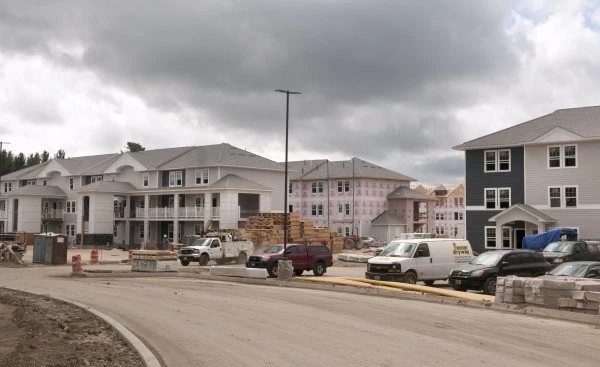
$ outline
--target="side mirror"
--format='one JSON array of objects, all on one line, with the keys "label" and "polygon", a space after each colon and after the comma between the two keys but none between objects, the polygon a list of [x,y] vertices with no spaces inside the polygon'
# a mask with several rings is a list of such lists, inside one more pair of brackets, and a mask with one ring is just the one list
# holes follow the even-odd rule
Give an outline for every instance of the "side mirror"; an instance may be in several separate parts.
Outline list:
[{"label": "side mirror", "polygon": [[509,262],[505,261],[503,261],[500,265],[500,267],[503,267],[509,265]]}]

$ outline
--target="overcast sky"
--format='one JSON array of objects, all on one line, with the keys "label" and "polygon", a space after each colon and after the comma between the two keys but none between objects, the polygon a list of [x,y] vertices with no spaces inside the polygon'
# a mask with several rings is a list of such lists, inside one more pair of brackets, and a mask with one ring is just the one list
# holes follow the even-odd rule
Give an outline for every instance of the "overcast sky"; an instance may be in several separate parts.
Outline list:
[{"label": "overcast sky", "polygon": [[11,143],[2,147],[15,153],[50,152],[51,156],[62,148],[70,157],[123,151],[127,141],[138,142],[147,149],[227,143],[280,162],[285,160],[285,95],[274,92],[274,88],[303,92],[290,97],[289,160],[316,159],[342,160],[357,157],[417,179],[421,183],[456,183],[464,181],[464,152],[451,150],[455,145],[561,109],[600,104],[600,6],[598,1],[481,1],[273,0],[269,1],[187,0],[144,1],[4,0],[0,4],[0,141]]}]

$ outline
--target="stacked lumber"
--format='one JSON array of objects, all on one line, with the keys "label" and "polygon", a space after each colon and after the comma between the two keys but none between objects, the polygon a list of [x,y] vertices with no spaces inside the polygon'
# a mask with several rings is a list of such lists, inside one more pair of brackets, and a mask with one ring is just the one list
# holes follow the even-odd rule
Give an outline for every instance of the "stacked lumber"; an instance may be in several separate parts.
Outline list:
[{"label": "stacked lumber", "polygon": [[303,243],[309,241],[323,241],[329,245],[333,253],[341,252],[343,248],[343,237],[335,232],[332,232],[327,229],[315,229],[312,221],[302,221],[299,213],[289,213],[287,224],[284,213],[259,213],[258,215],[249,217],[245,228],[239,230],[241,236],[254,242],[256,248],[271,245],[284,243],[284,234],[286,225],[288,232],[288,243]]}]

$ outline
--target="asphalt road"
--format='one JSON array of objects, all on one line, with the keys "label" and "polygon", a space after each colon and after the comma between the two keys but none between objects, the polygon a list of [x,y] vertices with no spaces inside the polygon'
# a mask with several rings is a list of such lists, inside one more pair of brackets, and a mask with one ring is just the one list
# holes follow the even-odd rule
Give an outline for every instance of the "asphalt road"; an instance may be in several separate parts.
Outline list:
[{"label": "asphalt road", "polygon": [[597,366],[599,331],[595,326],[481,309],[353,294],[172,277],[152,278],[98,278],[76,279],[64,277],[69,267],[33,267],[24,269],[0,268],[0,285],[71,299],[88,305],[116,319],[142,339],[162,360],[165,366],[446,366]]}]

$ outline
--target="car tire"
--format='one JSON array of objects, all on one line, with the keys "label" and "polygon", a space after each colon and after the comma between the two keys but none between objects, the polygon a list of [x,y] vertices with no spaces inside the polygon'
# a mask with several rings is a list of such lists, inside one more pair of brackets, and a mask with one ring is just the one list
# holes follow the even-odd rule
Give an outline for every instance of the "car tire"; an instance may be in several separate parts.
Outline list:
[{"label": "car tire", "polygon": [[313,274],[316,276],[321,276],[326,272],[326,268],[325,264],[321,261],[319,261],[315,263],[313,269]]},{"label": "car tire", "polygon": [[188,261],[181,260],[180,262],[182,266],[188,266],[190,262]]},{"label": "car tire", "polygon": [[206,254],[202,254],[199,259],[199,265],[202,266],[206,266],[208,264],[209,260],[209,256]]},{"label": "car tire", "polygon": [[410,284],[416,284],[418,280],[417,274],[413,271],[407,271],[404,278],[404,282]]},{"label": "car tire", "polygon": [[346,238],[344,241],[344,245],[343,248],[346,249],[353,249],[355,245],[355,241],[350,238]]},{"label": "car tire", "polygon": [[303,274],[304,270],[300,269],[294,269],[294,274],[297,276],[301,276]]},{"label": "car tire", "polygon": [[467,291],[467,288],[459,286],[452,286],[452,289],[456,291],[465,292]]},{"label": "car tire", "polygon": [[425,280],[423,281],[425,285],[431,287],[433,286],[435,281],[433,280]]},{"label": "car tire", "polygon": [[489,277],[484,281],[483,286],[483,293],[486,294],[491,295],[495,295],[496,291],[497,279],[494,277]]},{"label": "car tire", "polygon": [[268,275],[273,278],[277,278],[278,276],[278,262],[274,262],[268,267],[267,272],[268,270]]}]

